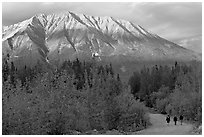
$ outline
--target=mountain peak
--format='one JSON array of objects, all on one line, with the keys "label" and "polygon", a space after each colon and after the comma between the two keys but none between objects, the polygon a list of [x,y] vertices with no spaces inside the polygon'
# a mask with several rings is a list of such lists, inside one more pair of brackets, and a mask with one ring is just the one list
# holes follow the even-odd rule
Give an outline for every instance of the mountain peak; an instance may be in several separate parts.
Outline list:
[{"label": "mountain peak", "polygon": [[29,56],[30,53],[27,52],[26,48],[33,49],[34,54],[46,62],[47,58],[55,62],[56,58],[60,58],[61,61],[70,59],[81,56],[83,58],[92,58],[92,55],[112,57],[110,56],[119,56],[121,55],[130,57],[134,60],[163,60],[167,59],[182,60],[200,59],[201,57],[194,53],[174,43],[160,37],[159,36],[148,31],[141,26],[125,20],[116,19],[108,16],[102,17],[93,16],[82,14],[78,14],[68,11],[63,13],[44,15],[46,14],[37,14],[29,19],[7,27],[3,27],[2,39],[4,52],[8,52],[12,54],[12,56]]}]

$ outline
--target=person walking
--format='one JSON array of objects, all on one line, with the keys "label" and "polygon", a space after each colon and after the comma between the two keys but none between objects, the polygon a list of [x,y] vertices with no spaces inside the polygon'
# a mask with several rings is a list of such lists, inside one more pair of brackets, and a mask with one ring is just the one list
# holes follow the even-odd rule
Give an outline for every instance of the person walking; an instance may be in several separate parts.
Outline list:
[{"label": "person walking", "polygon": [[183,119],[183,115],[180,115],[179,119],[180,119],[181,124],[182,126]]},{"label": "person walking", "polygon": [[175,123],[176,126],[177,118],[175,115],[173,119]]},{"label": "person walking", "polygon": [[171,116],[167,115],[166,119],[168,126],[170,122],[170,117]]}]

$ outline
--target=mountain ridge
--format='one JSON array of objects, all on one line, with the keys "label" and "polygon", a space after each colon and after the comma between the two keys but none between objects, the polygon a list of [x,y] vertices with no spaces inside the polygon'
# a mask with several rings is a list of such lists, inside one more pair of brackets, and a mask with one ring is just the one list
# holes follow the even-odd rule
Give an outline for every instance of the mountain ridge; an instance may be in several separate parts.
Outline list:
[{"label": "mountain ridge", "polygon": [[57,61],[63,62],[65,60],[76,58],[81,54],[82,58],[86,56],[90,58],[95,57],[99,58],[103,56],[127,55],[132,57],[133,59],[158,60],[172,59],[179,60],[201,60],[201,57],[195,53],[176,44],[148,31],[141,26],[128,21],[113,18],[108,16],[102,17],[91,16],[83,14],[78,14],[68,11],[68,12],[56,14],[38,14],[26,20],[13,25],[7,26],[8,27],[3,26],[2,37],[3,52],[5,56],[8,52],[11,55],[9,59],[14,60],[23,55],[28,56],[37,56],[34,65],[39,59],[44,61],[53,63]]}]

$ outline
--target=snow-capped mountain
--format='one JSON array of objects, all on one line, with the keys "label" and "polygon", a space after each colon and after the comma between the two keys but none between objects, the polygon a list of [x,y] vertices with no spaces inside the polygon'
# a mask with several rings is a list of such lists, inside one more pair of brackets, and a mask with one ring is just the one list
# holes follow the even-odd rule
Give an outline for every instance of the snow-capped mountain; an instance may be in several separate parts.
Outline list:
[{"label": "snow-capped mountain", "polygon": [[71,60],[77,57],[83,59],[97,58],[99,60],[103,60],[103,58],[112,58],[120,61],[120,57],[127,58],[131,60],[180,60],[184,61],[195,60],[201,60],[201,56],[196,53],[186,49],[161,37],[146,30],[142,27],[131,22],[123,20],[115,19],[112,17],[97,17],[81,14],[77,14],[70,12],[48,15],[40,14],[36,15],[29,19],[10,26],[3,26],[2,43],[3,56],[10,54],[10,59],[15,61],[19,65],[35,65],[38,60],[48,63],[57,64],[61,63],[65,60]]}]

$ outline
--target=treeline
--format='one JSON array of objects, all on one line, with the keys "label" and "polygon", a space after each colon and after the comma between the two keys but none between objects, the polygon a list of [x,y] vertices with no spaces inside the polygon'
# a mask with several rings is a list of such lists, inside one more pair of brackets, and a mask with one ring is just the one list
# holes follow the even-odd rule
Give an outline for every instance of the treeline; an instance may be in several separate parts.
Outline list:
[{"label": "treeline", "polygon": [[105,131],[113,129],[125,131],[130,130],[138,130],[144,128],[149,124],[145,106],[134,98],[127,86],[123,85],[121,82],[119,74],[115,74],[112,68],[112,65],[99,66],[93,63],[86,62],[82,62],[77,59],[74,61],[66,61],[58,70],[46,72],[40,66],[40,64],[33,68],[24,67],[22,70],[18,70],[13,63],[8,63],[8,60],[3,60],[3,77],[2,100],[2,130],[3,134],[72,134],[75,130],[84,133],[91,130]]},{"label": "treeline", "polygon": [[171,67],[167,66],[158,66],[156,65],[150,68],[145,67],[140,71],[134,73],[129,80],[129,85],[131,86],[131,90],[135,97],[145,102],[146,106],[151,107],[155,109],[161,113],[173,115],[178,115],[182,114],[188,120],[192,120],[201,123],[202,119],[202,64],[198,62],[192,62],[188,65],[175,62],[175,65]]}]

